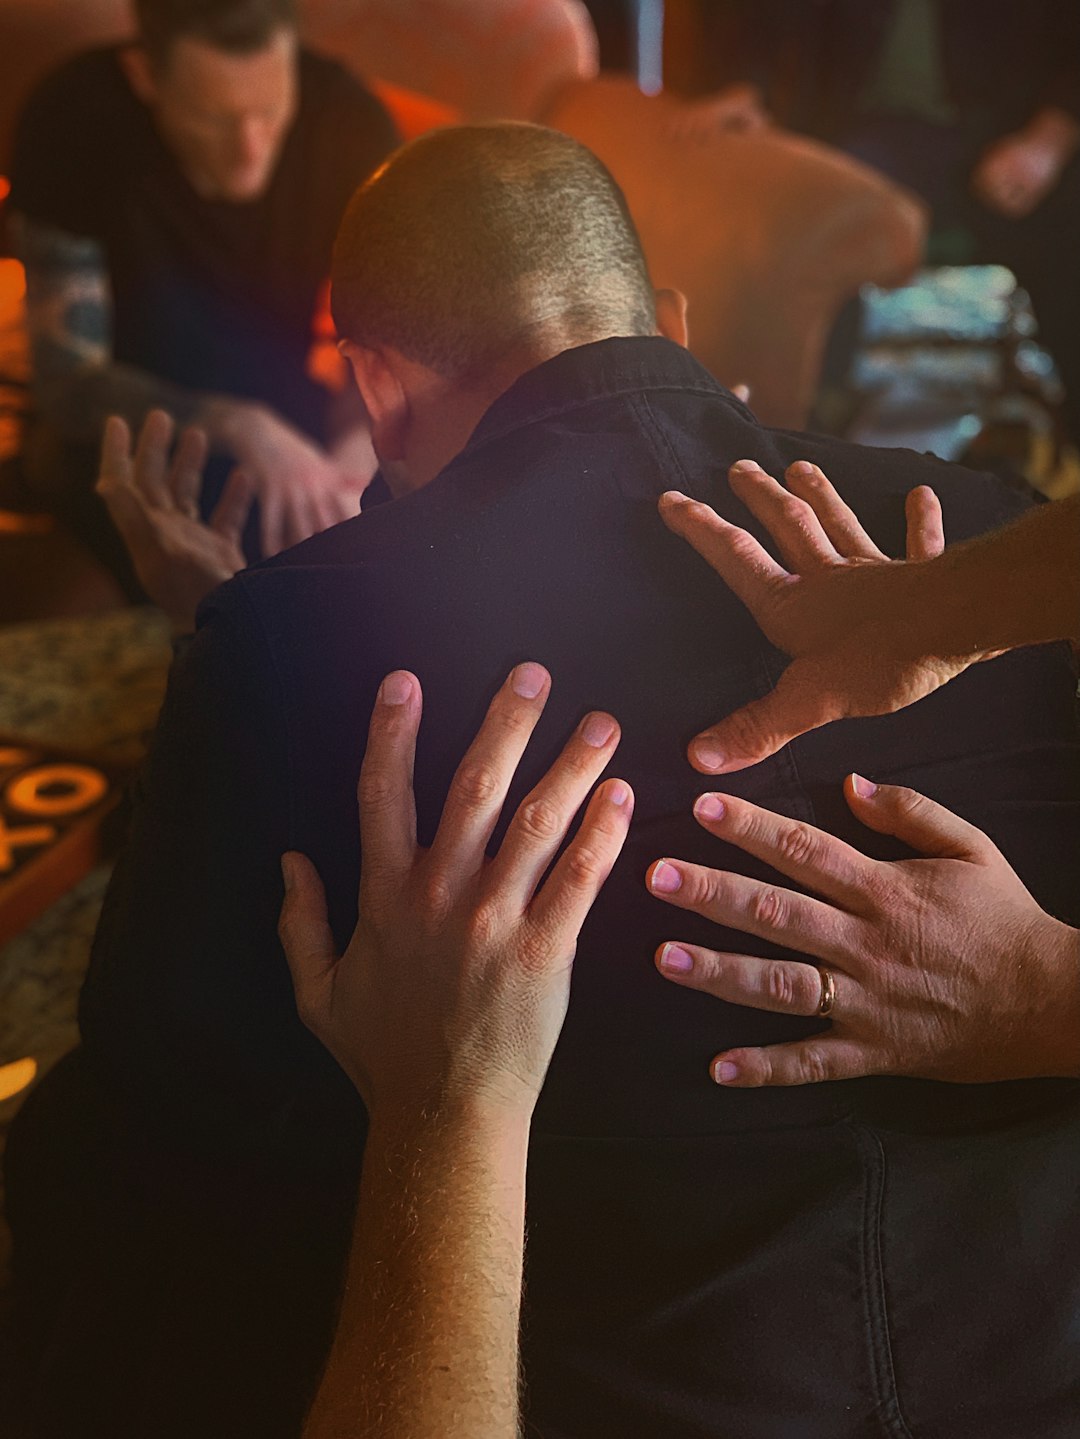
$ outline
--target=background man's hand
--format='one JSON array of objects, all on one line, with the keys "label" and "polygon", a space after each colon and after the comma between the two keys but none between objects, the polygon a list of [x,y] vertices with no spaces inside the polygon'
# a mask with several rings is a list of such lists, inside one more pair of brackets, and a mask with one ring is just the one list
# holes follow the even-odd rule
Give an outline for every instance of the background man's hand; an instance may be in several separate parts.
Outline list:
[{"label": "background man's hand", "polygon": [[235,458],[252,483],[259,505],[261,547],[265,556],[273,555],[359,513],[362,494],[374,476],[374,466],[366,473],[359,473],[352,459],[338,461],[264,405],[243,402],[213,401],[207,409],[207,422],[211,433]]},{"label": "background man's hand", "polygon": [[1046,110],[1041,112],[1024,129],[1002,137],[983,153],[972,175],[972,190],[987,206],[1010,218],[1021,219],[1032,213],[1055,187],[1065,167],[1080,142],[1080,124],[1063,111]]},{"label": "background man's hand", "polygon": [[462,1107],[531,1114],[564,1019],[578,931],[623,845],[632,809],[632,792],[623,781],[609,780],[593,794],[578,833],[540,885],[579,808],[619,744],[618,724],[603,713],[587,715],[552,769],[520,806],[493,861],[485,854],[519,761],[547,700],[551,678],[539,665],[518,665],[491,704],[486,720],[455,776],[434,843],[428,852],[417,847],[412,783],[413,758],[421,708],[420,685],[413,675],[398,671],[384,680],[371,722],[358,790],[363,855],[358,925],[344,955],[339,956],[328,927],[323,887],[311,862],[296,853],[283,857],[286,891],[279,929],[294,982],[300,1016],[349,1074],[373,1116],[417,1116]]},{"label": "background man's hand", "polygon": [[[814,897],[740,876],[671,860],[658,861],[649,871],[651,893],[674,905],[813,957],[834,975],[835,999],[828,1031],[796,1043],[728,1051],[712,1059],[715,1080],[737,1087],[789,1085],[883,1074],[977,1083],[1042,1076],[1080,1077],[1080,932],[1045,914],[994,845],[981,831],[919,794],[850,777],[844,790],[853,812],[869,828],[898,837],[929,858],[888,863],[871,860],[832,836],[726,795],[703,795],[694,811],[708,832],[747,851],[812,892]],[[815,1015],[822,997],[822,976],[812,964],[711,952],[686,943],[663,945],[655,957],[662,975],[735,1004],[806,1017]]]},{"label": "background man's hand", "polygon": [[175,426],[169,414],[156,409],[147,416],[133,456],[131,431],[124,419],[110,416],[105,427],[97,489],[128,548],[138,579],[150,599],[167,613],[179,633],[194,630],[196,608],[205,595],[246,566],[241,540],[253,499],[252,486],[241,470],[231,475],[208,524],[201,520],[198,502],[207,450],[206,434],[195,427],[184,431],[169,462]]},{"label": "background man's hand", "polygon": [[[705,773],[731,772],[759,762],[799,735],[835,719],[890,713],[933,691],[986,652],[940,658],[923,652],[916,627],[917,585],[912,584],[913,565],[886,558],[817,466],[801,461],[788,468],[786,490],[751,461],[740,461],[730,469],[731,488],[774,537],[788,569],[777,563],[749,533],[723,520],[708,506],[673,492],[662,496],[659,509],[666,524],[705,557],[748,608],[770,641],[793,658],[773,693],[744,707],[697,737],[690,746],[691,763]],[[907,497],[907,561],[930,559],[944,549],[940,506],[932,490],[920,486]]]}]

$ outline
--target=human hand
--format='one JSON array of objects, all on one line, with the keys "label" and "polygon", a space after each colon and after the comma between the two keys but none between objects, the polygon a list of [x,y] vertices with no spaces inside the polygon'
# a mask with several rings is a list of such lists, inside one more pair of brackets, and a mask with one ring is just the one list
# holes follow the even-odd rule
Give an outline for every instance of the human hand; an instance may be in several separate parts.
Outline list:
[{"label": "human hand", "polygon": [[[697,736],[689,748],[690,763],[704,773],[731,772],[758,763],[801,734],[836,719],[888,713],[912,704],[991,651],[943,657],[928,654],[918,632],[921,576],[917,565],[887,559],[817,466],[802,461],[788,467],[786,490],[751,461],[739,461],[730,470],[731,489],[769,530],[790,570],[777,563],[749,533],[723,520],[708,506],[671,491],[660,498],[660,514],[670,529],[688,541],[710,563],[751,612],[770,641],[793,658],[774,690]],[[944,548],[940,506],[933,491],[923,485],[907,497],[907,561],[931,559]]]},{"label": "human hand", "polygon": [[224,410],[210,408],[211,426],[250,477],[259,501],[260,538],[263,554],[268,557],[359,513],[361,497],[374,472],[359,475],[324,452],[312,441],[265,406],[227,401]]},{"label": "human hand", "polygon": [[984,152],[977,163],[971,181],[973,191],[989,207],[1010,218],[1021,219],[1032,213],[1054,188],[1080,140],[1080,128],[1074,118],[1056,109],[1041,111],[1025,129],[1003,136]]},{"label": "human hand", "polygon": [[201,521],[198,500],[207,450],[206,434],[194,426],[183,431],[170,465],[169,456],[175,430],[173,420],[165,411],[153,410],[145,421],[133,456],[131,431],[125,420],[112,415],[105,424],[97,489],[126,545],[137,576],[148,597],[168,615],[178,633],[193,631],[197,606],[208,593],[246,566],[240,539],[253,501],[253,488],[243,472],[234,470],[208,523]]},{"label": "human hand", "polygon": [[758,87],[750,83],[735,83],[711,95],[682,103],[666,120],[666,131],[670,139],[700,143],[720,134],[749,133],[770,127],[771,120]]},{"label": "human hand", "polygon": [[[896,836],[930,859],[876,862],[831,835],[726,795],[703,795],[694,814],[708,832],[739,847],[821,897],[816,898],[733,874],[671,860],[658,861],[648,872],[651,892],[673,905],[811,956],[832,975],[831,1029],[798,1042],[722,1052],[710,1064],[716,1082],[736,1087],[785,1086],[871,1075],[897,1075],[969,1083],[1056,1076],[1080,1077],[1080,933],[1043,912],[994,844],[981,831],[920,794],[850,776],[844,790],[853,813],[872,830]],[[827,993],[825,977],[812,963],[724,954],[677,942],[657,950],[656,965],[667,978],[735,1004],[813,1018]]]},{"label": "human hand", "polygon": [[524,749],[546,703],[551,679],[539,665],[517,666],[498,694],[453,781],[434,843],[426,852],[417,847],[412,782],[413,758],[421,708],[420,683],[405,671],[385,678],[372,716],[358,790],[363,857],[357,927],[343,956],[338,956],[327,921],[323,888],[312,863],[299,853],[283,856],[286,889],[279,930],[295,986],[299,1015],[352,1079],[372,1115],[409,1118],[469,1103],[531,1113],[564,1019],[577,937],[588,911],[622,848],[632,811],[633,794],[623,781],[608,780],[593,794],[578,832],[544,883],[540,883],[580,807],[619,743],[619,727],[609,715],[591,714],[584,719],[553,767],[521,804],[493,861],[484,854]]}]

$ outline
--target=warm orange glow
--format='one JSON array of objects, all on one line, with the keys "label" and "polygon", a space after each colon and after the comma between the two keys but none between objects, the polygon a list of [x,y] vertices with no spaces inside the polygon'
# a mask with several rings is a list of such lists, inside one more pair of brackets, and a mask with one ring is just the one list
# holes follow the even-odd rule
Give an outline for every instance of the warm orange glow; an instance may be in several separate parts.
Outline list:
[{"label": "warm orange glow", "polygon": [[21,319],[21,313],[25,300],[25,274],[23,266],[18,261],[11,259],[0,259],[0,327],[9,328]]},{"label": "warm orange glow", "polygon": [[10,183],[6,177],[0,175],[0,203],[3,203],[10,191]]},{"label": "warm orange glow", "polygon": [[12,1098],[30,1085],[37,1073],[37,1062],[32,1058],[24,1058],[0,1067],[0,1102]]}]

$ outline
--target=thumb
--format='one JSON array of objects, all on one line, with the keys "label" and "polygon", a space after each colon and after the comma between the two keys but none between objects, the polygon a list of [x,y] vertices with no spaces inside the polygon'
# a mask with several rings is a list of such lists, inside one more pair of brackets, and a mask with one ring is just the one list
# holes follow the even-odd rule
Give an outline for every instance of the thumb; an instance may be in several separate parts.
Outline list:
[{"label": "thumb", "polygon": [[314,866],[308,858],[296,852],[289,852],[282,856],[281,862],[285,893],[279,918],[278,932],[292,978],[301,1019],[311,1027],[314,1007],[323,984],[333,970],[339,958],[328,920],[324,887]]},{"label": "thumb", "polygon": [[796,737],[843,716],[834,691],[812,661],[795,660],[787,667],[776,686],[770,693],[736,711],[719,723],[702,732],[690,743],[689,756],[692,765],[701,772],[712,774],[733,772],[763,761]]},{"label": "thumb", "polygon": [[864,824],[877,832],[894,836],[925,856],[960,859],[985,863],[998,854],[996,847],[981,830],[920,793],[904,787],[876,784],[856,774],[850,774],[845,781],[845,797],[854,815]]}]

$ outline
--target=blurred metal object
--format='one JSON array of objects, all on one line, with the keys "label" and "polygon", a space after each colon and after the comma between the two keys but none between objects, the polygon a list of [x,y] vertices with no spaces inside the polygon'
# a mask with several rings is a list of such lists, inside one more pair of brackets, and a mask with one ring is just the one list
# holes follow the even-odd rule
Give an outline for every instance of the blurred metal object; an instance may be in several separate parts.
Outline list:
[{"label": "blurred metal object", "polygon": [[633,35],[635,75],[639,89],[648,96],[660,93],[664,88],[663,65],[663,50],[665,10],[664,0],[628,0]]},{"label": "blurred metal object", "polygon": [[848,437],[861,443],[909,447],[986,468],[1012,470],[1033,479],[1032,454],[1059,453],[1062,436],[1059,411],[1064,392],[1051,356],[1037,343],[1038,324],[1029,299],[1011,271],[1001,266],[942,266],[921,271],[909,285],[894,291],[863,287],[860,339],[849,378],[856,415],[846,427]]}]

